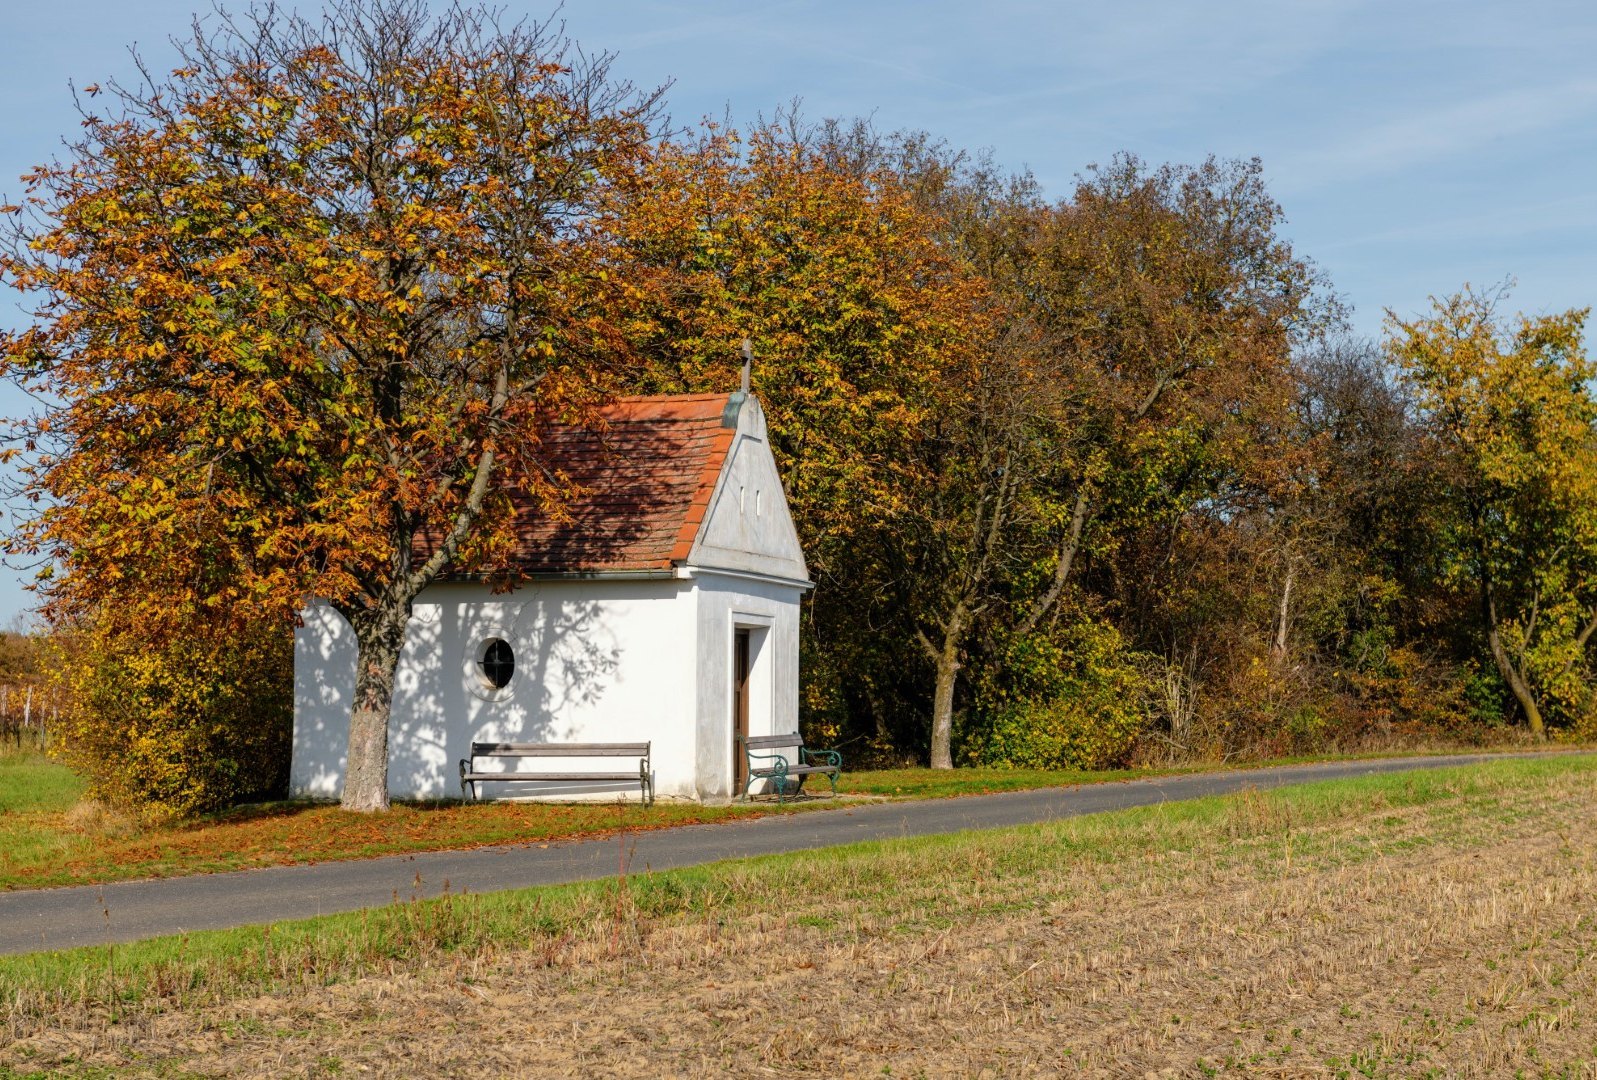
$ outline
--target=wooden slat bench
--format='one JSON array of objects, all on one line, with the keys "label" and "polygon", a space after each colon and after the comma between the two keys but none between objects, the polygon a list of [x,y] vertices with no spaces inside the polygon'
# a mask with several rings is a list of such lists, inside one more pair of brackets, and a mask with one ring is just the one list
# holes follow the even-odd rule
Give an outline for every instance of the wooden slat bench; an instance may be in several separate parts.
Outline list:
[{"label": "wooden slat bench", "polygon": [[[646,805],[654,801],[649,757],[651,743],[481,743],[473,742],[471,757],[460,761],[460,776],[463,794],[470,792],[469,798],[477,799],[476,785],[483,782],[506,783],[561,783],[634,781],[640,783],[640,792]],[[474,771],[477,758],[530,759],[571,757],[589,758],[610,757],[637,757],[640,763],[635,771],[487,772]]]},{"label": "wooden slat bench", "polygon": [[[812,774],[826,775],[831,785],[832,793],[836,795],[836,780],[841,771],[841,755],[837,751],[814,749],[803,746],[798,733],[783,735],[757,736],[739,736],[737,740],[743,744],[748,766],[743,798],[748,799],[753,782],[760,779],[774,779],[779,802],[785,801],[786,781],[790,778],[797,778],[800,788],[805,777]],[[792,750],[791,754],[783,754],[782,750]]]}]

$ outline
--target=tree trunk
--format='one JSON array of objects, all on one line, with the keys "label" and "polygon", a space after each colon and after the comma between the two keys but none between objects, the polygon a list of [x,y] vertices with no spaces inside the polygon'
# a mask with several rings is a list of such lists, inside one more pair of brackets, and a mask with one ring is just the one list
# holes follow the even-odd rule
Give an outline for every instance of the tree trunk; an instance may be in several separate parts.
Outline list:
[{"label": "tree trunk", "polygon": [[389,723],[396,672],[408,620],[406,606],[398,605],[393,611],[386,606],[353,618],[357,644],[356,676],[349,731],[348,755],[341,805],[344,810],[360,812],[381,812],[390,808],[387,784]]},{"label": "tree trunk", "polygon": [[958,670],[960,665],[957,659],[957,645],[951,645],[937,660],[932,723],[930,765],[934,769],[952,769],[951,739],[953,703]]},{"label": "tree trunk", "polygon": [[1538,741],[1545,740],[1545,726],[1538,707],[1528,684],[1510,658],[1499,634],[1494,591],[1490,577],[1483,570],[1481,580],[1483,606],[1489,649],[1500,674],[1508,684],[1523,712],[1531,731]]},{"label": "tree trunk", "polygon": [[[391,586],[366,608],[340,610],[354,630],[357,644],[356,679],[350,719],[347,763],[341,805],[346,811],[381,812],[390,808],[387,788],[389,724],[396,673],[414,597],[439,575],[456,554],[480,515],[495,463],[494,449],[482,450],[464,506],[457,511],[451,529],[420,568],[412,568],[410,553],[414,533],[407,527],[394,534]],[[507,368],[500,365],[491,406],[496,416],[507,400]]]},{"label": "tree trunk", "polygon": [[960,645],[965,644],[965,625],[969,618],[968,596],[959,600],[941,627],[941,639],[935,644],[918,625],[914,634],[937,673],[937,682],[931,694],[931,768],[953,768],[953,690],[960,674]]},{"label": "tree trunk", "polygon": [[[961,666],[958,658],[966,622],[966,608],[961,602],[944,626],[940,648],[933,650],[929,648],[936,670],[931,734],[930,767],[934,769],[952,769],[951,740],[953,705],[958,672]],[[923,636],[923,643],[930,645]]]},{"label": "tree trunk", "polygon": [[1487,634],[1489,647],[1500,674],[1506,681],[1525,715],[1531,731],[1538,740],[1545,740],[1545,726],[1538,707],[1528,685],[1510,659],[1498,633],[1495,625],[1489,625]]},{"label": "tree trunk", "polygon": [[1277,663],[1285,658],[1289,641],[1290,611],[1290,602],[1295,573],[1295,562],[1289,559],[1278,612],[1276,633],[1272,651]]}]

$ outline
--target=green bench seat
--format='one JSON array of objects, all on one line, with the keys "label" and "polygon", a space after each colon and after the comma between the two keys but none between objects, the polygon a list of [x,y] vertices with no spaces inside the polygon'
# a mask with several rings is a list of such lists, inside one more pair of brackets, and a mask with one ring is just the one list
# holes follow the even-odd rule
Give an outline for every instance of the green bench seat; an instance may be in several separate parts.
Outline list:
[{"label": "green bench seat", "polygon": [[825,775],[830,782],[832,793],[836,795],[836,780],[841,771],[841,755],[837,751],[810,748],[803,745],[799,734],[793,733],[788,735],[739,736],[747,762],[747,776],[742,793],[742,799],[749,799],[752,785],[755,781],[765,779],[773,780],[779,802],[785,801],[788,778],[795,779],[800,789],[805,778],[814,774]]}]

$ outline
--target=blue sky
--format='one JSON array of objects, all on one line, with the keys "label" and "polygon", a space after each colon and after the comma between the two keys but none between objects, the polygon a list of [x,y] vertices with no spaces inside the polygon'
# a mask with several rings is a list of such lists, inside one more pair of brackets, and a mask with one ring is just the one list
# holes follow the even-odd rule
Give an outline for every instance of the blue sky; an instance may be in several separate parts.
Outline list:
[{"label": "blue sky", "polygon": [[[920,128],[1035,173],[1049,192],[1063,197],[1083,167],[1127,149],[1153,162],[1260,156],[1296,247],[1320,265],[1352,308],[1354,329],[1376,336],[1386,308],[1408,315],[1425,309],[1428,295],[1515,278],[1514,306],[1530,311],[1553,311],[1597,302],[1597,10],[1588,2],[1317,2],[1313,0],[1123,0],[1113,3],[936,0],[659,3],[571,0],[560,13],[570,33],[589,50],[615,52],[617,73],[643,86],[673,82],[667,100],[679,121],[724,113],[744,121],[798,97],[811,116],[872,116],[881,129]],[[9,6],[0,45],[0,195],[17,196],[16,176],[47,156],[76,125],[67,88],[129,72],[128,45],[135,42],[158,71],[170,66],[169,35],[185,31],[197,0],[55,0]],[[29,605],[16,574],[0,569],[0,624]],[[0,294],[0,322],[13,325],[22,318],[14,296]],[[0,387],[0,413],[21,408],[20,395]],[[509,11],[544,16],[551,9],[508,0]]]}]

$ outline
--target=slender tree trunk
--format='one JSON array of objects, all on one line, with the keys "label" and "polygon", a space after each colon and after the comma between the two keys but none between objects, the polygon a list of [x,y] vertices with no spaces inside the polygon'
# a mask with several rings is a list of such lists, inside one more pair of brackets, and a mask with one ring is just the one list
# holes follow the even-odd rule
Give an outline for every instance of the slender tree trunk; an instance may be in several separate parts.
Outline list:
[{"label": "slender tree trunk", "polygon": [[1482,571],[1482,596],[1489,649],[1500,674],[1504,678],[1525,715],[1529,728],[1537,740],[1545,740],[1545,727],[1542,716],[1529,686],[1509,656],[1498,631],[1498,618],[1491,581]]},{"label": "slender tree trunk", "polygon": [[1278,611],[1278,617],[1273,652],[1275,659],[1279,662],[1285,658],[1288,644],[1290,619],[1290,602],[1295,576],[1295,562],[1289,560]]},{"label": "slender tree trunk", "polygon": [[[1092,510],[1093,486],[1084,479],[1077,491],[1068,530],[1062,542],[1049,586],[1017,629],[1020,636],[1031,635],[1049,614],[1062,596],[1072,570],[1075,558],[1080,550],[1083,531]],[[1188,366],[1167,373],[1159,378],[1130,419],[1131,426],[1139,423],[1149,415],[1166,390],[1192,369]]]},{"label": "slender tree trunk", "polygon": [[958,672],[962,666],[959,656],[968,619],[966,599],[957,603],[948,619],[941,624],[940,642],[936,643],[920,628],[916,628],[916,636],[934,667],[935,677],[931,730],[930,765],[932,769],[953,769],[951,749],[953,708]]},{"label": "slender tree trunk", "polygon": [[1504,678],[1525,715],[1531,731],[1538,740],[1546,739],[1543,719],[1528,684],[1511,661],[1494,624],[1489,626],[1487,635],[1489,647],[1500,674]]},{"label": "slender tree trunk", "polygon": [[958,671],[960,667],[956,648],[951,655],[946,653],[937,661],[932,724],[930,766],[934,769],[952,769],[951,742],[953,704]]},{"label": "slender tree trunk", "polygon": [[1051,581],[1044,594],[1033,607],[1018,629],[1018,634],[1023,637],[1033,632],[1059,600],[1069,579],[1074,560],[1080,548],[1082,534],[1089,515],[1091,490],[1084,482],[1078,490],[1071,516],[1069,528],[1062,542]]},{"label": "slender tree trunk", "polygon": [[408,616],[405,605],[386,605],[353,619],[357,644],[356,677],[351,711],[347,762],[341,804],[343,809],[358,812],[379,812],[389,809],[387,782],[389,724],[397,666],[403,645]]},{"label": "slender tree trunk", "polygon": [[930,651],[936,669],[931,734],[930,767],[934,769],[952,769],[951,741],[953,706],[958,672],[962,666],[959,657],[966,621],[965,605],[959,604],[944,627],[940,647]]}]

